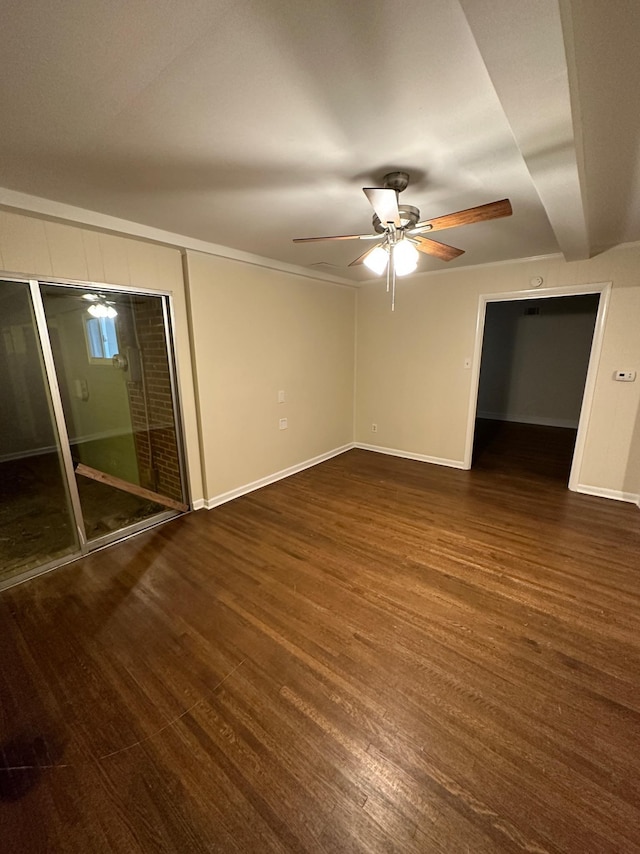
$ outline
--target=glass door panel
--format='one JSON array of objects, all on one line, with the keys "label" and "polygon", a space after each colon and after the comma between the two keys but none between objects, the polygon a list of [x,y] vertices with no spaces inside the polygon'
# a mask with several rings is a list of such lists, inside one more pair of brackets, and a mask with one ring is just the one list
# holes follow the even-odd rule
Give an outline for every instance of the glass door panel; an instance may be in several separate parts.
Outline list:
[{"label": "glass door panel", "polygon": [[44,567],[78,551],[80,547],[69,494],[61,449],[32,304],[29,285],[24,282],[0,281],[0,584],[35,567]]},{"label": "glass door panel", "polygon": [[87,539],[92,542],[148,523],[156,517],[186,510],[175,414],[172,369],[167,338],[165,298],[105,290],[94,291],[68,286],[44,284],[40,286],[67,429]]}]

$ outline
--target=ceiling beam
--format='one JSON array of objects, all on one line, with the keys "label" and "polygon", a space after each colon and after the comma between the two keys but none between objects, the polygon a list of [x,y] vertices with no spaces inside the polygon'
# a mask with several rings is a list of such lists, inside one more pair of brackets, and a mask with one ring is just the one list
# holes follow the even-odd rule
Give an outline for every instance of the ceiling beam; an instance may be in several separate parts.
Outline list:
[{"label": "ceiling beam", "polygon": [[499,100],[563,254],[567,260],[587,259],[590,255],[590,249],[585,195],[580,115],[574,73],[570,6],[568,0],[538,0],[534,3],[515,3],[511,0],[459,0]]}]

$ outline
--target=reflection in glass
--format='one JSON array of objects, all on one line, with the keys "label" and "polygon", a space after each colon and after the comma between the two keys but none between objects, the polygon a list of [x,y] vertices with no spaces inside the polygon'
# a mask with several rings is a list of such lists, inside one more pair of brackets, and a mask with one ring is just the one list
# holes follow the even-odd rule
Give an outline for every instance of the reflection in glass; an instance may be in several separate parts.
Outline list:
[{"label": "reflection in glass", "polygon": [[171,509],[184,502],[162,297],[108,291],[87,293],[78,288],[55,285],[40,285],[69,438],[87,538],[92,540],[129,527]]},{"label": "reflection in glass", "polygon": [[48,564],[77,551],[79,547],[63,470],[59,444],[31,302],[29,287],[27,283],[0,281],[0,582],[34,567]]}]

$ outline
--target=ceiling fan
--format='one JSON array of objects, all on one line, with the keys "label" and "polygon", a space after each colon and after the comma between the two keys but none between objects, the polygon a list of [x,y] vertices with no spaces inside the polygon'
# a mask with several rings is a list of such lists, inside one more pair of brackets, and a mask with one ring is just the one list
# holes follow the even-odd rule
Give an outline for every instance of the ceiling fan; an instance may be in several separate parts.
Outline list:
[{"label": "ceiling fan", "polygon": [[362,189],[374,210],[373,222],[374,234],[339,235],[323,237],[295,238],[294,243],[357,239],[380,241],[351,262],[349,266],[364,264],[379,275],[387,270],[387,290],[392,292],[392,311],[395,303],[395,275],[407,275],[416,269],[420,252],[434,256],[444,261],[451,261],[465,251],[423,236],[426,233],[512,215],[510,200],[506,199],[459,211],[428,220],[419,221],[420,211],[415,206],[399,204],[399,195],[409,184],[409,173],[394,170],[383,177],[383,187]]}]

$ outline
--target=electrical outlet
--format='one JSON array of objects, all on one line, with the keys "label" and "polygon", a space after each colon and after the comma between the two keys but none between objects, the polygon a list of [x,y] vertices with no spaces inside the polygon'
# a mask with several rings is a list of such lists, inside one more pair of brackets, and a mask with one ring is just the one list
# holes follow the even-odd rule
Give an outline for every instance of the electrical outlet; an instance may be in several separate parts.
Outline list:
[{"label": "electrical outlet", "polygon": [[284,430],[288,428],[288,422],[287,418],[283,418],[279,419],[279,428],[280,430]]},{"label": "electrical outlet", "polygon": [[636,377],[636,371],[629,370],[625,371],[623,370],[619,370],[614,372],[614,380],[622,382],[631,382],[635,381]]},{"label": "electrical outlet", "polygon": [[376,433],[378,428],[376,423],[372,423],[371,428],[371,432]]},{"label": "electrical outlet", "polygon": [[278,393],[278,403],[280,404],[285,403],[285,391],[283,390],[279,390]]}]

